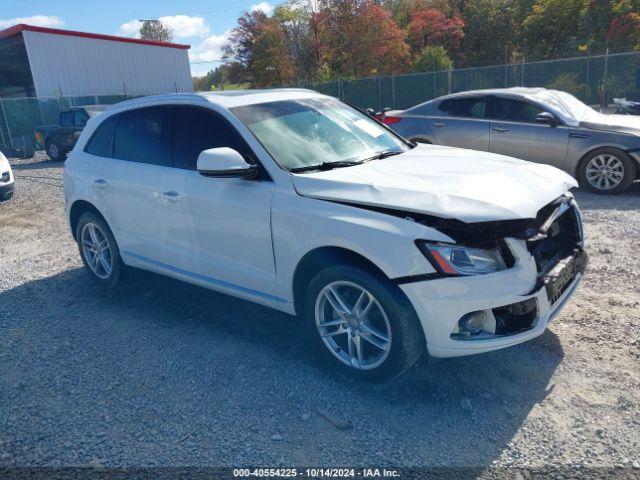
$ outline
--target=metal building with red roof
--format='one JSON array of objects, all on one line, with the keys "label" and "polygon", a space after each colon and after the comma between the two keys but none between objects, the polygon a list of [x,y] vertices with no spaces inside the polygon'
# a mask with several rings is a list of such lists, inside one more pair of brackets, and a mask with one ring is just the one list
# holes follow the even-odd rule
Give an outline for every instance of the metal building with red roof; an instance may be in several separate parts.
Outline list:
[{"label": "metal building with red roof", "polygon": [[33,26],[21,24],[0,31],[0,98],[118,95],[141,95],[172,92],[192,92],[192,85],[188,54],[189,45],[149,41],[131,38]]}]

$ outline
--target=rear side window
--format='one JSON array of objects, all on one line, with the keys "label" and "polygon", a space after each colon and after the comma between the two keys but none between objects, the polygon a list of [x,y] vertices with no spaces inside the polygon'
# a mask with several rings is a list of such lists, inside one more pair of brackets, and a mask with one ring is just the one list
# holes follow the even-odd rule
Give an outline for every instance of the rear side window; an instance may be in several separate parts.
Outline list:
[{"label": "rear side window", "polygon": [[65,127],[69,127],[73,126],[73,112],[71,111],[60,112],[60,126]]},{"label": "rear side window", "polygon": [[507,120],[526,123],[536,123],[536,116],[544,111],[542,109],[528,102],[513,99],[499,98],[495,98],[495,110],[494,117],[501,120]]},{"label": "rear side window", "polygon": [[441,102],[439,106],[439,110],[448,115],[457,117],[486,118],[488,97],[474,97],[472,98],[448,99]]},{"label": "rear side window", "polygon": [[216,114],[201,108],[187,107],[174,107],[173,112],[173,167],[183,169],[196,170],[198,156],[203,151],[211,148],[226,147],[232,148],[243,154],[247,153],[244,143],[235,129]]},{"label": "rear side window", "polygon": [[90,154],[103,157],[112,157],[113,149],[113,139],[115,130],[117,126],[120,115],[114,115],[103,121],[93,134],[86,147],[85,151]]},{"label": "rear side window", "polygon": [[118,159],[158,165],[171,166],[171,150],[170,146],[171,140],[169,129],[171,109],[166,107],[150,107],[123,112],[115,132],[113,156]]}]

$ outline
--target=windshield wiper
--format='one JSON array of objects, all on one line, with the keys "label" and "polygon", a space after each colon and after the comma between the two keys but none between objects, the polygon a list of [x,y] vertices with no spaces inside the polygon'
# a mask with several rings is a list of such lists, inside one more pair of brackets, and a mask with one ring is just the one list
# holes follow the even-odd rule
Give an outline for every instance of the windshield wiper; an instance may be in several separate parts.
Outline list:
[{"label": "windshield wiper", "polygon": [[403,153],[402,151],[391,150],[393,151],[386,151],[380,152],[372,156],[357,160],[348,160],[332,162],[324,162],[320,164],[298,167],[290,169],[290,173],[298,173],[317,170],[320,171],[325,171],[337,168],[353,166],[362,164],[372,160],[376,160]]},{"label": "windshield wiper", "polygon": [[329,170],[337,168],[352,166],[360,164],[364,162],[359,160],[360,161],[347,161],[325,162],[319,164],[307,166],[292,168],[289,171],[293,173],[297,173],[316,170],[323,171]]},{"label": "windshield wiper", "polygon": [[386,151],[380,152],[370,157],[365,158],[361,160],[358,161],[361,163],[367,162],[369,161],[383,159],[391,156],[398,155],[405,152],[401,151],[393,150],[388,150],[390,151]]}]

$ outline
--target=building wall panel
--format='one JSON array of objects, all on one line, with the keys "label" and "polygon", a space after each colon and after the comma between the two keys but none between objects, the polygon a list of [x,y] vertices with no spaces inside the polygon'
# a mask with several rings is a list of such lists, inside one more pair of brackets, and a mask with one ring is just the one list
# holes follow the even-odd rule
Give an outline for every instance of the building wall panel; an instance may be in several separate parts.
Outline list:
[{"label": "building wall panel", "polygon": [[189,92],[193,90],[187,49],[128,43],[99,39],[26,31],[23,32],[37,96],[61,96],[110,95],[117,94],[138,95],[174,92]]}]

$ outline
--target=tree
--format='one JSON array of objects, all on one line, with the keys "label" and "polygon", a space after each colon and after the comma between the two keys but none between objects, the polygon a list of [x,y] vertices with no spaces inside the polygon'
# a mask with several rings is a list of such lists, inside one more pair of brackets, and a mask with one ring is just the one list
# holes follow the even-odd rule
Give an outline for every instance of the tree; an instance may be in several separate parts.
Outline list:
[{"label": "tree", "polygon": [[524,50],[528,56],[543,57],[552,57],[568,51],[576,51],[578,43],[576,34],[578,30],[580,17],[584,4],[584,0],[537,0],[533,6],[531,11],[524,20],[522,38]]},{"label": "tree", "polygon": [[476,0],[467,2],[462,13],[464,24],[464,36],[460,49],[463,53],[465,64],[476,65],[500,64],[505,62],[505,50],[512,51],[516,49],[515,36],[516,38],[517,11],[512,0]]},{"label": "tree", "polygon": [[141,39],[169,43],[173,42],[173,35],[172,31],[158,20],[144,20],[139,32]]},{"label": "tree", "polygon": [[448,70],[451,66],[452,62],[445,49],[441,46],[426,46],[415,57],[412,64],[412,70],[416,72],[424,72]]},{"label": "tree", "polygon": [[409,40],[414,50],[419,51],[428,45],[434,46],[439,45],[444,47],[447,51],[452,53],[457,52],[464,35],[464,21],[457,15],[448,18],[443,11],[432,8],[426,8],[413,11],[411,14],[411,19],[407,28],[409,36]]},{"label": "tree", "polygon": [[225,48],[224,59],[236,62],[250,73],[252,84],[259,87],[289,84],[293,82],[293,67],[284,32],[281,24],[274,17],[269,17],[261,11],[244,12],[238,21],[238,26],[232,30],[229,43]]},{"label": "tree", "polygon": [[607,32],[606,36],[608,43],[615,48],[632,48],[636,50],[640,50],[640,0],[618,0],[613,2],[612,9],[612,19]]},{"label": "tree", "polygon": [[344,76],[365,76],[404,72],[408,66],[409,48],[405,40],[406,34],[394,21],[389,11],[385,10],[371,0],[321,0],[319,10],[311,18],[312,24],[311,28],[317,36],[317,46],[320,59],[319,64],[327,66],[331,71]]}]

